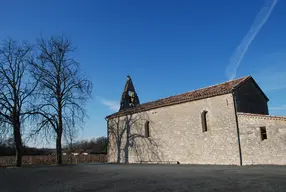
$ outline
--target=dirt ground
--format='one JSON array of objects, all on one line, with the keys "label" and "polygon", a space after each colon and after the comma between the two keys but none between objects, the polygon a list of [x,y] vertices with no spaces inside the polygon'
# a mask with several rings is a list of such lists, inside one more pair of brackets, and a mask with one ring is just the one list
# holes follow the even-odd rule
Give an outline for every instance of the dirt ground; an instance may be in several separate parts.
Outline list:
[{"label": "dirt ground", "polygon": [[286,192],[286,166],[245,166],[241,167],[233,166],[188,165],[151,165],[129,164],[97,164],[86,164],[63,166],[38,166],[19,168],[0,168],[0,191],[3,192],[25,191],[30,192],[39,191],[43,192],[64,191],[75,191],[79,192],[96,191],[108,192],[121,191],[141,192],[154,191],[201,191],[199,192],[208,191],[257,191],[261,192],[265,191]]}]

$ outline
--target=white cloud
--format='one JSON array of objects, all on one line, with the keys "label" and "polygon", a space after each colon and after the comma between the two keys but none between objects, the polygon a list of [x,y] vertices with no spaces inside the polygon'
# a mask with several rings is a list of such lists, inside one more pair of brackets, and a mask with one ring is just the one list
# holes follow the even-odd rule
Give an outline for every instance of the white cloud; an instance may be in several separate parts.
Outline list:
[{"label": "white cloud", "polygon": [[240,63],[242,60],[250,45],[254,39],[268,19],[276,4],[278,0],[266,0],[263,6],[260,10],[258,14],[256,16],[252,25],[246,35],[243,39],[241,43],[240,43],[231,57],[228,65],[226,69],[226,74],[227,78],[231,80],[235,78],[237,69],[239,67]]},{"label": "white cloud", "polygon": [[119,110],[120,106],[119,103],[114,101],[101,98],[100,99],[102,104],[103,104],[108,107],[111,111],[115,111],[115,112]]}]

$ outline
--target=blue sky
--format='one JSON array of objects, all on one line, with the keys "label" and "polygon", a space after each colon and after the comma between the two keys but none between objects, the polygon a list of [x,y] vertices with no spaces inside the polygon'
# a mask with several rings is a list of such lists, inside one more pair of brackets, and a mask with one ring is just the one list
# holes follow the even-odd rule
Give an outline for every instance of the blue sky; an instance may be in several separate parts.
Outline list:
[{"label": "blue sky", "polygon": [[[18,40],[27,40],[33,43],[38,36],[47,37],[51,35],[65,35],[72,39],[74,44],[78,47],[74,55],[76,60],[80,62],[82,70],[94,83],[93,98],[87,105],[89,118],[86,122],[81,138],[90,138],[106,135],[106,122],[103,117],[112,113],[118,106],[127,75],[130,74],[141,102],[145,102],[177,94],[229,80],[234,74],[238,77],[252,75],[270,99],[269,106],[271,115],[286,115],[286,103],[285,99],[286,89],[286,11],[286,1],[279,0],[271,9],[274,1],[268,0],[239,0],[235,1],[223,0],[184,0],[171,1],[167,0],[116,0],[92,0],[78,1],[72,0],[58,1],[54,0],[44,1],[15,1],[11,0],[1,2],[0,20],[1,27],[0,40],[8,36]],[[237,57],[241,59],[239,63],[235,62]],[[228,70],[232,71],[230,76]]]}]

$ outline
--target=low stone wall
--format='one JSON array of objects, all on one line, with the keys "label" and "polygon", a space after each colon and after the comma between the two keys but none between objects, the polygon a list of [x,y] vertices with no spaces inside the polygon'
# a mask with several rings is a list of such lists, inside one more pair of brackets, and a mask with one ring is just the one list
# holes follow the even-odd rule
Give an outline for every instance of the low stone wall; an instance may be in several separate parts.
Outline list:
[{"label": "low stone wall", "polygon": [[[240,137],[242,156],[242,161],[243,165],[256,165],[260,164],[281,165],[286,165],[286,117],[281,117],[265,115],[238,113],[238,120],[240,133]],[[262,139],[261,134],[260,127],[264,127],[266,130],[267,139]]]},{"label": "low stone wall", "polygon": [[[104,154],[99,154],[97,155],[80,155],[76,156],[70,155],[63,155],[63,164],[74,164],[81,163],[100,162],[106,162],[107,160],[107,156]],[[38,155],[34,156],[23,156],[22,160],[22,164],[25,165],[37,165],[52,164],[56,164],[56,156],[54,155]],[[0,167],[3,166],[13,166],[15,161],[15,156],[0,156]]]}]

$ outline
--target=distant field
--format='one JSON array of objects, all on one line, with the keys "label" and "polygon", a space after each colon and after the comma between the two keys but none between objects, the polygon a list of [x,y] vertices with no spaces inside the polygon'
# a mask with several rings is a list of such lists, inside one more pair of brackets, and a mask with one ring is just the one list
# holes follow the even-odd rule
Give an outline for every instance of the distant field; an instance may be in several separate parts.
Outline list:
[{"label": "distant field", "polygon": [[[63,156],[63,163],[66,164],[88,163],[91,162],[106,162],[107,160],[107,158],[105,154],[93,154],[91,155],[81,155],[77,156],[69,155]],[[23,157],[22,161],[23,165],[37,165],[52,164],[56,164],[56,156],[54,155],[37,155],[33,156],[23,156]],[[0,156],[0,167],[3,166],[13,166],[15,161],[15,156]]]}]

